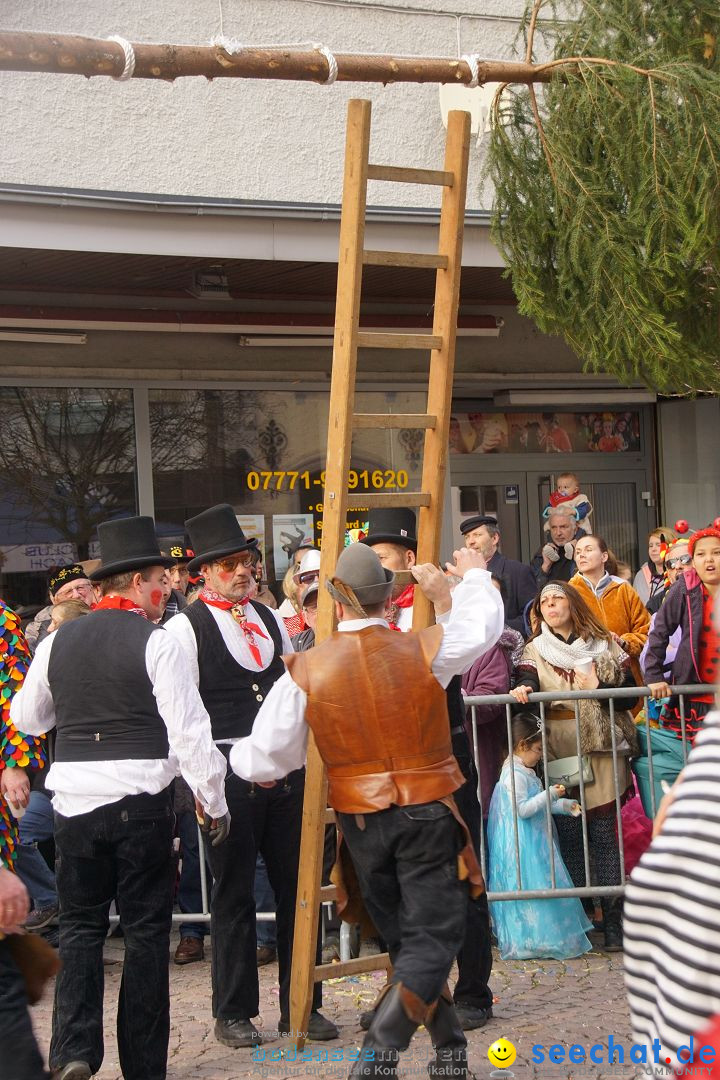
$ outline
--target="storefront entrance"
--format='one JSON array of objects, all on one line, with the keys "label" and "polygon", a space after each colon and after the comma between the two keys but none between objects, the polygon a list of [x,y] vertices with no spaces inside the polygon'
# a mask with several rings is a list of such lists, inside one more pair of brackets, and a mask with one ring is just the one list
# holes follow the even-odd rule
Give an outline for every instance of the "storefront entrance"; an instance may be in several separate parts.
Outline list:
[{"label": "storefront entrance", "polygon": [[[538,421],[528,422],[526,414],[456,414],[456,432],[462,432],[465,415],[473,419],[465,425],[479,431],[476,447],[468,451],[457,443],[450,459],[453,536],[458,540],[461,519],[478,512],[498,518],[504,554],[527,563],[545,542],[542,513],[561,473],[572,472],[578,476],[580,488],[593,506],[592,529],[604,537],[618,558],[636,570],[646,557],[645,536],[655,523],[652,457],[648,452],[651,418],[641,409],[631,414],[603,414],[606,432],[604,445],[616,449],[585,448],[594,419],[586,414],[543,414],[547,431],[560,431],[564,442],[561,450],[548,437],[542,454],[533,447],[499,441],[501,432],[538,427]],[[634,423],[637,434],[633,442],[623,434],[628,426]],[[582,435],[576,433],[582,422]]]},{"label": "storefront entrance", "polygon": [[[493,472],[478,477],[454,477],[452,492],[454,536],[459,536],[460,521],[472,511],[497,517],[502,537],[502,550],[509,557],[526,563],[543,544],[542,511],[547,504],[550,491],[554,490],[557,473],[539,472]],[[643,546],[644,536],[650,529],[647,503],[641,497],[646,484],[644,473],[637,471],[618,473],[609,470],[594,474],[585,473],[589,480],[581,485],[594,509],[592,517],[593,530],[604,536],[616,556],[636,569],[645,556]]]}]

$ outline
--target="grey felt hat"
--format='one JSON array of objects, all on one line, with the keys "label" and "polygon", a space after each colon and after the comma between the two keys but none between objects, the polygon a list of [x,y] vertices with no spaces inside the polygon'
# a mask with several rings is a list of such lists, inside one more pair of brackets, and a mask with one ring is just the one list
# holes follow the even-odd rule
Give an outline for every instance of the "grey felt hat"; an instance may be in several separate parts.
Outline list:
[{"label": "grey felt hat", "polygon": [[343,550],[338,560],[332,580],[325,583],[334,599],[342,603],[347,603],[347,598],[336,588],[334,583],[344,585],[350,588],[361,605],[373,605],[381,603],[389,597],[393,590],[395,575],[384,568],[378,557],[371,547],[361,543],[353,543]]}]

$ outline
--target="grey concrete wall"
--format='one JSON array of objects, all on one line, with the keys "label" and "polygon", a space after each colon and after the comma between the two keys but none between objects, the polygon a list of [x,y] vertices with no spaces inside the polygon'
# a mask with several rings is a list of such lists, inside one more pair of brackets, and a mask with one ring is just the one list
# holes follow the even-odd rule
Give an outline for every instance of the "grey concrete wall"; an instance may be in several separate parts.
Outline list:
[{"label": "grey concrete wall", "polygon": [[716,398],[696,401],[675,401],[661,403],[658,407],[658,419],[661,489],[663,493],[663,521],[671,526],[677,519],[684,518],[695,528],[706,525],[720,515],[720,402]]},{"label": "grey concrete wall", "polygon": [[[437,86],[321,86],[293,83],[184,79],[170,85],[140,80],[128,83],[57,75],[0,73],[3,107],[0,113],[0,182],[128,191],[307,202],[340,201],[345,109],[350,96],[365,96],[373,101],[372,159],[381,163],[437,168],[442,159],[444,139]],[[134,0],[5,0],[1,10],[3,28],[64,32],[103,37],[116,33],[135,41],[205,43],[219,31],[222,9],[224,33],[251,45],[321,41],[335,51],[403,53],[454,57],[467,51],[498,59],[516,56],[515,39],[524,0],[450,0],[456,15],[437,15],[435,0],[408,0],[403,10],[383,10],[380,0],[359,7],[350,0],[335,0],[330,7],[299,0],[219,0],[154,0],[150,4]],[[439,195],[432,189],[374,183],[369,193],[370,204],[435,205]],[[468,206],[482,209],[490,198],[479,189],[484,146],[474,142]]]}]

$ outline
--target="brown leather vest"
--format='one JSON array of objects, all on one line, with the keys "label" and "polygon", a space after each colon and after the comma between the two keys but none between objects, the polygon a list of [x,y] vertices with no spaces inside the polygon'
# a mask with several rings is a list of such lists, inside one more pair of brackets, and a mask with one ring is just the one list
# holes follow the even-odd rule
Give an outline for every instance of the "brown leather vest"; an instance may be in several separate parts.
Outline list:
[{"label": "brown leather vest", "polygon": [[393,805],[412,805],[447,797],[465,782],[452,751],[445,692],[431,672],[431,663],[442,641],[443,629],[438,625],[416,633],[401,633],[374,624],[359,631],[337,632],[316,648],[284,658],[293,680],[308,694],[306,717],[328,772],[330,806],[343,813],[365,813],[381,810]]}]

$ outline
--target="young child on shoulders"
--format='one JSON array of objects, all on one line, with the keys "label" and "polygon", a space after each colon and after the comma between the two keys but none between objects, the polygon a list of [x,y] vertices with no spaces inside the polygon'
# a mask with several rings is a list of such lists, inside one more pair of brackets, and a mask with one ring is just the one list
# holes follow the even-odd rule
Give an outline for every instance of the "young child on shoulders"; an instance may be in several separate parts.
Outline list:
[{"label": "young child on shoulders", "polygon": [[[548,793],[534,770],[542,758],[542,722],[533,712],[523,711],[512,719],[512,753],[505,762],[491,800],[488,823],[488,834],[490,854],[489,892],[533,891],[551,888],[551,858],[554,863],[556,888],[562,889],[574,887],[558,848],[555,826],[551,824],[552,836],[549,843],[546,808]],[[564,959],[581,955],[592,948],[585,932],[593,927],[586,917],[580,900],[574,898],[493,901],[490,905],[492,919],[502,959],[548,957]],[[552,814],[580,815],[581,810],[578,802],[564,797],[565,789],[561,784],[549,788]],[[515,843],[515,817],[517,821],[518,865]]]},{"label": "young child on shoulders", "polygon": [[83,601],[75,599],[59,602],[53,607],[50,622],[48,629],[48,634],[56,631],[62,624],[90,614],[91,610]]},{"label": "young child on shoulders", "polygon": [[549,532],[548,516],[558,505],[565,505],[574,510],[579,529],[586,533],[592,533],[592,525],[589,520],[593,508],[589,501],[587,496],[580,491],[580,485],[578,477],[573,473],[565,473],[558,476],[557,481],[557,489],[550,494],[548,504],[545,508],[543,514],[545,531]]}]

